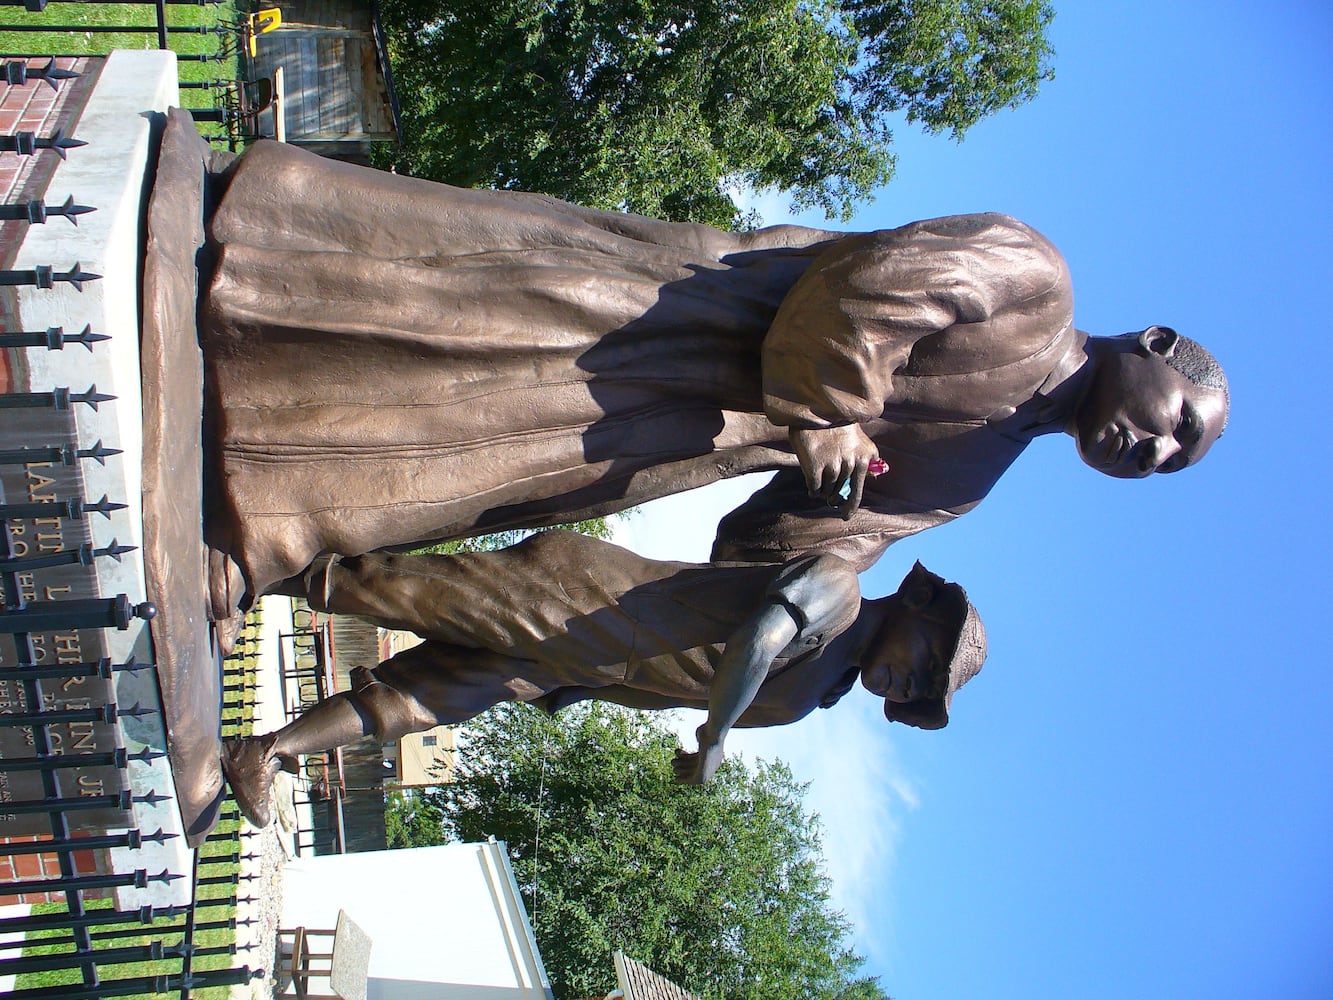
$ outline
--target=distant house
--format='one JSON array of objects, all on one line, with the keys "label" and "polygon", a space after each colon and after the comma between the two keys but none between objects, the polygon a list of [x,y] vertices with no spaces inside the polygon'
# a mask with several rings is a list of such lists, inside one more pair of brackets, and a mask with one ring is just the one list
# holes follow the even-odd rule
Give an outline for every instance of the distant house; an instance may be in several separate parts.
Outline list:
[{"label": "distant house", "polygon": [[[284,0],[279,5],[283,18],[279,28],[256,37],[256,54],[248,73],[250,79],[272,78],[278,66],[283,70],[283,115],[287,141],[323,155],[360,162],[368,161],[373,145],[401,139],[398,105],[377,5],[358,0]],[[271,124],[263,124],[264,134],[274,134]]]},{"label": "distant house", "polygon": [[[503,841],[485,842],[290,860],[284,868],[281,925],[285,928],[334,928],[341,910],[371,939],[366,1000],[551,1000],[551,989]],[[698,1000],[695,996],[619,951],[613,957],[618,988],[605,995],[606,1000]]]},{"label": "distant house", "polygon": [[282,927],[333,928],[342,909],[372,940],[365,997],[374,1000],[551,1000],[551,990],[503,843],[491,842],[294,859],[283,868]]},{"label": "distant house", "polygon": [[[408,788],[430,786],[452,781],[457,758],[456,738],[457,726],[440,726],[423,732],[411,733],[401,738],[393,748],[385,747],[385,759],[395,764],[395,772],[388,777],[399,785]],[[380,662],[419,644],[422,639],[412,632],[380,628],[378,632]]]},{"label": "distant house", "polygon": [[425,732],[408,734],[398,742],[397,776],[399,785],[403,787],[426,787],[452,781],[456,758],[455,740],[456,728],[452,726],[440,726]]}]

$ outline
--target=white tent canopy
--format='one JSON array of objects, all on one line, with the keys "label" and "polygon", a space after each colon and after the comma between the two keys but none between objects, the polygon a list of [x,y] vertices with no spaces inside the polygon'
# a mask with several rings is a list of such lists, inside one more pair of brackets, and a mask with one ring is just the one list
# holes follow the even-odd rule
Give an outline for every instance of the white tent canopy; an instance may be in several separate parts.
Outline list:
[{"label": "white tent canopy", "polygon": [[340,908],[373,939],[366,1000],[551,1000],[552,995],[502,842],[492,842],[293,859],[284,869],[282,927],[334,928]]}]

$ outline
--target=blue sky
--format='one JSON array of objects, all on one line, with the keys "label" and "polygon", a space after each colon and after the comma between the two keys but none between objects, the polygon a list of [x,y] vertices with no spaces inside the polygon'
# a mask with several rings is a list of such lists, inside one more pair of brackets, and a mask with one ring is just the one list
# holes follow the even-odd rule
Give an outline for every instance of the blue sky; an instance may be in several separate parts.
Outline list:
[{"label": "blue sky", "polygon": [[[979,124],[962,144],[898,129],[899,177],[846,228],[883,228],[930,216],[992,209],[1030,222],[1065,252],[1074,278],[1077,326],[1110,335],[1164,322],[1208,345],[1227,368],[1234,397],[1230,429],[1203,464],[1179,476],[1115,482],[1081,465],[1068,437],[1039,439],[973,514],[897,545],[861,582],[872,597],[892,590],[914,558],[966,587],[988,625],[991,653],[985,671],[956,699],[950,728],[934,734],[885,725],[876,702],[864,693],[802,724],[752,739],[749,752],[784,755],[812,785],[810,802],[823,813],[836,896],[856,923],[856,943],[895,1000],[1003,998],[1319,998],[1333,997],[1333,684],[1329,666],[1328,388],[1331,354],[1322,297],[1333,292],[1333,12],[1326,3],[1133,2],[1063,3],[1053,29],[1057,75],[1033,104]],[[715,518],[737,500],[735,483],[647,510],[624,534],[651,555],[703,559]]]}]

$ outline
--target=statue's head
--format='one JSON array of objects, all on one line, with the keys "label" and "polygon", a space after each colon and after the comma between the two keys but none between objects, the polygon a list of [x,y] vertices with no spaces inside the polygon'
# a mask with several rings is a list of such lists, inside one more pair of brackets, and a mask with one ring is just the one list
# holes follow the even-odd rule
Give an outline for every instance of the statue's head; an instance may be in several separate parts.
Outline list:
[{"label": "statue's head", "polygon": [[987,653],[985,629],[962,587],[942,579],[916,562],[894,595],[874,603],[880,611],[880,620],[861,656],[861,680],[866,689],[884,698],[886,718],[924,729],[939,729],[947,725],[953,694],[981,669]]},{"label": "statue's head", "polygon": [[1142,332],[1110,338],[1097,338],[1090,381],[1074,412],[1068,427],[1086,464],[1116,478],[1141,478],[1156,472],[1175,472],[1199,461],[1225,429],[1229,414],[1229,392],[1226,376],[1214,357],[1204,347],[1166,327],[1152,326]]}]

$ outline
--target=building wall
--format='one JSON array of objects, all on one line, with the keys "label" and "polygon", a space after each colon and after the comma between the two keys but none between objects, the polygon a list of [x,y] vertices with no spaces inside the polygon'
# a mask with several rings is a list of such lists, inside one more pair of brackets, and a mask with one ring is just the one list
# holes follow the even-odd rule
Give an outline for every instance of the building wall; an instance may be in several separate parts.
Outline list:
[{"label": "building wall", "polygon": [[[59,68],[81,73],[80,79],[64,81],[56,91],[43,82],[34,80],[22,86],[6,86],[0,93],[0,135],[8,136],[24,130],[45,139],[61,128],[68,135],[73,133],[84,104],[100,72],[101,58],[61,58],[54,60]],[[51,154],[28,156],[6,153],[0,157],[0,203],[13,204],[44,196],[59,159]],[[16,220],[0,220],[0,268],[11,267],[28,223]],[[19,330],[16,289],[0,287],[0,326],[7,330]],[[12,392],[18,388],[14,372],[23,352],[0,350],[0,393]],[[44,66],[44,60],[34,60],[37,66]],[[61,202],[67,194],[57,195]]]},{"label": "building wall", "polygon": [[[380,69],[368,5],[347,0],[308,0],[283,5],[283,26],[259,36],[252,74],[255,78],[270,77],[279,65],[284,69],[284,119],[288,141],[298,144],[342,140],[355,144],[365,140],[386,140],[396,138],[384,76]],[[261,118],[261,127],[269,123]]]},{"label": "building wall", "polygon": [[[59,854],[54,853],[32,855],[0,855],[0,884],[13,889],[12,883],[32,879],[57,879],[62,877]],[[74,874],[79,875],[93,874],[108,870],[110,866],[98,865],[98,854],[90,850],[79,850],[72,855]],[[32,903],[53,902],[63,902],[65,897],[63,892],[49,893],[28,893],[6,898],[6,902]],[[33,842],[51,838],[41,837],[15,836],[0,839],[0,843],[20,843]],[[85,898],[96,898],[106,894],[98,891],[84,891]]]},{"label": "building wall", "polygon": [[400,784],[407,787],[429,786],[452,781],[456,761],[455,728],[451,726],[440,726],[426,732],[410,734],[399,741],[399,753],[398,770]]},{"label": "building wall", "polygon": [[[345,849],[349,852],[382,851],[387,845],[384,817],[384,782],[392,773],[383,767],[384,747],[373,736],[342,748],[343,772],[347,790],[343,802]],[[349,671],[360,664],[372,666],[379,662],[378,634],[375,627],[345,616],[333,616],[333,640],[335,663],[335,689],[341,691],[350,690]]]},{"label": "building wall", "polygon": [[[83,107],[97,80],[103,59],[93,57],[59,57],[54,60],[58,68],[81,73],[77,79],[62,81],[59,87],[54,89],[40,80],[31,80],[23,85],[6,85],[0,92],[0,135],[11,136],[22,130],[43,138],[51,137],[58,128],[72,136]],[[43,196],[60,159],[48,153],[28,157],[7,153],[0,157],[0,203],[10,204]],[[0,267],[8,267],[28,223],[16,221],[0,221]],[[34,59],[29,63],[34,69],[46,66],[46,59]],[[56,191],[57,201],[63,201],[67,193]]]},{"label": "building wall", "polygon": [[340,908],[372,939],[367,997],[371,1000],[414,1000],[418,997],[451,1000],[549,1000],[551,992],[502,843],[476,843],[295,860],[285,867],[281,922],[284,927],[334,928]]}]

